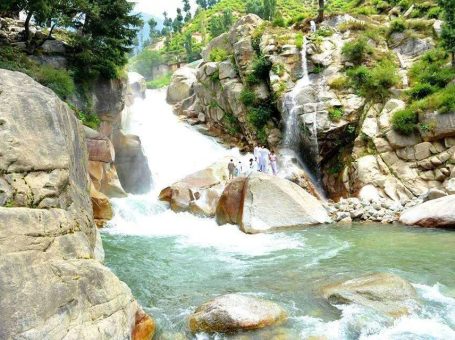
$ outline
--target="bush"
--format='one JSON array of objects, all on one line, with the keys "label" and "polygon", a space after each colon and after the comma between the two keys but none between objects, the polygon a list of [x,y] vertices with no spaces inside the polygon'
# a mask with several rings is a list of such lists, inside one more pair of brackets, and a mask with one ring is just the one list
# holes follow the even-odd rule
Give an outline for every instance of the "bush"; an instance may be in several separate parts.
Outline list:
[{"label": "bush", "polygon": [[345,43],[342,49],[342,53],[345,58],[349,61],[357,65],[361,64],[365,59],[367,54],[371,54],[374,50],[369,46],[365,37],[361,37],[354,41]]},{"label": "bush", "polygon": [[418,121],[418,117],[417,113],[410,109],[404,109],[394,113],[391,119],[392,126],[394,130],[401,134],[406,136],[410,135],[414,132],[417,127]]},{"label": "bush", "polygon": [[394,64],[387,60],[386,59],[371,69],[364,66],[360,66],[347,72],[348,76],[350,77],[352,86],[357,89],[360,95],[366,98],[371,99],[383,100],[390,95],[390,88],[398,83],[399,79]]},{"label": "bush", "polygon": [[47,87],[54,91],[60,98],[65,99],[71,95],[75,90],[75,85],[73,79],[69,73],[65,70],[60,69],[56,69],[50,66],[42,66],[38,68],[35,74],[35,79],[42,84]]},{"label": "bush", "polygon": [[258,84],[262,81],[260,79],[256,77],[255,73],[254,72],[247,75],[245,81],[248,87],[249,86],[253,86]]},{"label": "bush", "polygon": [[300,51],[303,47],[304,38],[302,33],[297,33],[296,35],[295,42],[296,46]]},{"label": "bush", "polygon": [[441,88],[445,87],[447,84],[455,78],[455,69],[447,65],[448,59],[448,54],[444,50],[438,49],[434,49],[424,54],[419,61],[416,62],[411,68],[409,74],[412,81],[417,83],[428,84]]},{"label": "bush", "polygon": [[349,84],[349,78],[348,78],[344,76],[340,76],[330,81],[329,85],[331,89],[340,90],[342,90],[348,88]]},{"label": "bush", "polygon": [[354,21],[349,21],[341,23],[338,27],[340,31],[344,33],[345,32],[349,30],[354,31],[361,31],[365,30],[369,27],[364,21],[356,20],[352,20]]},{"label": "bush", "polygon": [[396,32],[403,32],[405,31],[407,27],[405,19],[399,18],[398,19],[392,20],[389,27],[388,33],[389,35]]},{"label": "bush", "polygon": [[412,99],[417,100],[421,99],[436,92],[437,88],[434,86],[430,84],[426,83],[420,84],[422,83],[417,83],[416,85],[411,88],[408,92],[409,95]]},{"label": "bush", "polygon": [[282,16],[278,16],[280,17],[275,18],[272,24],[274,25],[272,26],[279,27],[286,27],[286,22]]},{"label": "bush", "polygon": [[245,88],[241,91],[240,98],[241,102],[246,106],[253,106],[257,101],[257,97],[254,91],[253,91],[249,89]]},{"label": "bush", "polygon": [[417,102],[412,105],[413,109],[420,112],[431,111],[437,111],[442,114],[455,112],[455,85],[451,85]]},{"label": "bush", "polygon": [[224,126],[229,134],[233,136],[234,136],[242,131],[241,130],[240,124],[238,120],[232,113],[226,112],[225,113],[222,120]]},{"label": "bush", "polygon": [[265,126],[272,116],[272,112],[270,106],[266,105],[260,105],[260,106],[253,108],[251,108],[247,114],[247,118],[250,123],[259,130],[260,129],[261,129]]},{"label": "bush", "polygon": [[433,7],[429,9],[427,13],[427,17],[430,19],[438,19],[440,17],[441,13],[441,8],[439,7]]},{"label": "bush", "polygon": [[220,81],[219,73],[219,69],[216,69],[210,76],[211,81],[215,83]]},{"label": "bush", "polygon": [[333,107],[328,110],[329,117],[331,121],[338,122],[342,117],[344,113],[342,109],[342,108],[337,107]]},{"label": "bush", "polygon": [[333,35],[334,33],[332,29],[328,27],[322,26],[316,31],[316,35],[323,37],[329,37]]},{"label": "bush", "polygon": [[96,130],[98,129],[101,123],[100,119],[99,118],[96,114],[87,113],[78,109],[78,108],[71,104],[68,104],[70,108],[74,111],[78,118],[79,119],[81,120],[82,124]]},{"label": "bush", "polygon": [[171,81],[172,75],[172,73],[168,73],[164,75],[156,78],[152,80],[147,82],[147,88],[150,89],[157,89],[165,87],[169,85]]},{"label": "bush", "polygon": [[227,60],[229,57],[229,55],[226,50],[218,48],[213,48],[215,49],[212,49],[209,55],[209,60],[213,62],[221,62]]},{"label": "bush", "polygon": [[274,64],[271,69],[275,74],[281,77],[283,74],[284,76],[285,69],[284,65],[280,63],[276,63],[278,64]]},{"label": "bush", "polygon": [[260,80],[264,80],[265,81],[269,79],[269,73],[271,69],[272,65],[270,61],[264,56],[261,56],[256,58],[253,62],[253,72],[254,76]]}]

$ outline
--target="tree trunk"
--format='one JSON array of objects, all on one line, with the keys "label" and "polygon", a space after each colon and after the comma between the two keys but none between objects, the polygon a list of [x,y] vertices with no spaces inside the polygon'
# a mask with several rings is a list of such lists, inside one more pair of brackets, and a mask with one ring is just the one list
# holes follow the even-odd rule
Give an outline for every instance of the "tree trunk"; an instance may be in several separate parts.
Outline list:
[{"label": "tree trunk", "polygon": [[27,15],[25,22],[25,41],[27,45],[28,45],[30,37],[30,21],[33,15],[33,13],[31,10]]},{"label": "tree trunk", "polygon": [[320,0],[318,1],[319,5],[317,21],[319,23],[323,21],[324,19],[324,12],[325,2],[324,0]]}]

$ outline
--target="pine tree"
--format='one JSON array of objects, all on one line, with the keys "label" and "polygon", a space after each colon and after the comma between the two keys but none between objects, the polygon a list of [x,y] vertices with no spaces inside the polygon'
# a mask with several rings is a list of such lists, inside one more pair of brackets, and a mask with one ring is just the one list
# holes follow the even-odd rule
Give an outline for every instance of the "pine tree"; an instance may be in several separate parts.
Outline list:
[{"label": "pine tree", "polygon": [[439,0],[439,4],[444,11],[444,18],[445,22],[442,27],[441,37],[442,39],[444,48],[451,54],[452,62],[452,66],[455,67],[455,0]]},{"label": "pine tree", "polygon": [[264,19],[271,21],[272,21],[275,16],[276,10],[276,0],[263,0],[263,13]]},{"label": "pine tree", "polygon": [[208,5],[207,0],[196,0],[196,4],[200,6],[203,9],[207,9],[208,7]]},{"label": "pine tree", "polygon": [[172,25],[174,32],[174,33],[181,32],[183,25],[183,21],[184,19],[182,14],[182,10],[179,8],[177,8],[177,13],[176,17],[173,22]]},{"label": "pine tree", "polygon": [[183,0],[183,10],[185,13],[185,17],[184,19],[185,23],[186,23],[190,21],[192,17],[191,12],[191,6],[189,2],[189,0]]}]

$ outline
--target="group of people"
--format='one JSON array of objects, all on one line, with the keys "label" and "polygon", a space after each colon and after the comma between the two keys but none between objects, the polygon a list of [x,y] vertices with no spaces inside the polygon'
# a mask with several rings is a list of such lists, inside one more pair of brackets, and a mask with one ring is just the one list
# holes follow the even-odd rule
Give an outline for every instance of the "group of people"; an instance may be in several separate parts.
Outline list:
[{"label": "group of people", "polygon": [[264,146],[255,146],[253,154],[255,158],[250,158],[246,166],[244,167],[241,160],[236,164],[232,158],[228,164],[229,179],[233,179],[233,178],[246,175],[247,176],[256,171],[264,173],[269,173],[269,165],[270,165],[273,175],[277,175],[277,157],[274,151],[270,151]]}]

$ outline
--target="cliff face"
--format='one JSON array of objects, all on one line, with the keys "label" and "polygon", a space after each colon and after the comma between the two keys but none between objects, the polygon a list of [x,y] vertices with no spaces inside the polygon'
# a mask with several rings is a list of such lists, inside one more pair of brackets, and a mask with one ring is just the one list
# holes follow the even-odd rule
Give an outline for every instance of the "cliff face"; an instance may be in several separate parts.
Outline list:
[{"label": "cliff face", "polygon": [[0,338],[49,339],[125,339],[130,338],[139,308],[129,288],[101,263],[103,252],[99,234],[94,224],[89,194],[89,181],[87,173],[88,156],[82,127],[72,111],[50,90],[40,85],[22,73],[0,70],[0,296],[0,309],[2,317],[0,321]]},{"label": "cliff face", "polygon": [[[342,197],[361,196],[363,191],[367,191],[370,198],[392,200],[402,204],[425,193],[431,188],[437,188],[451,194],[455,185],[454,112],[439,113],[436,109],[426,109],[419,113],[418,121],[412,134],[405,136],[395,130],[392,123],[394,113],[409,106],[409,91],[414,84],[410,75],[414,64],[421,61],[423,53],[433,50],[437,44],[439,20],[408,19],[405,33],[391,33],[387,30],[395,16],[383,16],[355,18],[349,15],[338,15],[329,17],[319,25],[316,33],[303,32],[300,27],[280,28],[271,26],[252,14],[240,19],[229,31],[211,41],[202,53],[203,61],[194,71],[177,71],[168,91],[181,93],[175,101],[175,111],[207,133],[219,135],[233,144],[241,146],[267,142],[272,147],[279,147],[291,101],[299,137],[293,142],[302,150],[301,155],[319,170],[324,187],[330,198],[337,200]],[[365,41],[365,56],[361,62],[353,63],[346,51],[357,41]],[[309,83],[295,88],[296,83],[302,76],[302,57],[307,60],[306,67],[309,73]],[[268,61],[267,75],[257,79],[258,61]],[[365,72],[368,79],[359,80],[350,75],[359,70]],[[273,107],[274,113],[270,116],[264,106]],[[264,119],[263,128],[259,129],[255,122]]]}]

